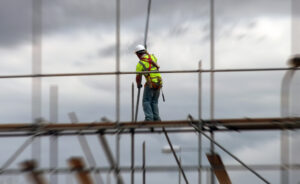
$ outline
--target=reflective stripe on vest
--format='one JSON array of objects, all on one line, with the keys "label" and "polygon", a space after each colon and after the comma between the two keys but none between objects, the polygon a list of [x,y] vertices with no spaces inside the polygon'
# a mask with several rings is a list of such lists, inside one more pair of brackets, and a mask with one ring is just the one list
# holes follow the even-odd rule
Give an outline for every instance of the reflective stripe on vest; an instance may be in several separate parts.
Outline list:
[{"label": "reflective stripe on vest", "polygon": [[151,68],[149,67],[147,70],[147,68],[143,62],[141,61],[138,62],[143,66],[145,72],[146,71],[148,70],[149,71],[153,68],[156,66],[154,66],[148,65],[151,66]]}]

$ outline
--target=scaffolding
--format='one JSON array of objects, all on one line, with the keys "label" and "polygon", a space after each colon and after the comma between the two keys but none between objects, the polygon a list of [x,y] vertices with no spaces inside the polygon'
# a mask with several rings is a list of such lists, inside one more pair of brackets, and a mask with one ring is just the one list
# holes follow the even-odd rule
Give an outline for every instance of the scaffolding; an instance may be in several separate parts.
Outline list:
[{"label": "scaffolding", "polygon": [[[185,183],[190,183],[185,171],[194,171],[198,173],[198,184],[204,183],[202,178],[203,172],[208,172],[207,182],[214,184],[216,175],[220,183],[231,183],[225,171],[248,170],[264,183],[270,183],[264,176],[256,171],[281,171],[281,184],[289,184],[288,173],[291,169],[300,170],[299,165],[290,164],[285,154],[289,144],[285,134],[287,130],[300,129],[300,118],[293,118],[282,112],[282,118],[253,118],[231,119],[214,119],[214,74],[228,72],[244,72],[287,71],[287,76],[300,69],[295,67],[283,68],[218,69],[214,69],[214,0],[211,0],[210,9],[211,16],[210,27],[210,44],[211,69],[202,69],[201,62],[196,70],[175,70],[159,71],[159,73],[168,73],[172,74],[189,73],[198,74],[198,117],[195,118],[189,115],[187,120],[152,122],[137,122],[134,103],[134,84],[132,87],[131,122],[120,122],[120,76],[153,73],[158,71],[145,72],[120,71],[120,0],[116,0],[116,70],[109,72],[77,73],[63,73],[41,74],[41,6],[42,0],[33,0],[33,57],[33,74],[19,75],[0,75],[0,79],[19,78],[32,78],[33,82],[33,123],[0,124],[0,137],[26,137],[25,141],[7,161],[0,167],[0,175],[13,175],[26,173],[30,181],[35,184],[44,184],[49,183],[42,174],[50,174],[50,184],[58,184],[57,174],[64,174],[75,173],[79,183],[84,184],[105,184],[101,173],[114,173],[116,183],[135,183],[135,173],[142,173],[143,183],[146,184],[146,173],[154,172],[179,171],[179,177],[183,176]],[[72,123],[57,123],[57,86],[52,86],[51,91],[51,113],[54,118],[47,121],[41,118],[41,78],[49,77],[92,76],[103,76],[105,75],[116,76],[116,115],[116,121],[88,122],[79,122],[75,113],[70,113],[69,116]],[[217,132],[250,131],[254,130],[277,130],[282,131],[281,147],[282,165],[247,165],[214,139]],[[143,161],[142,166],[135,165],[135,137],[139,134],[164,134],[176,162],[177,166],[148,166],[145,159],[146,149],[144,141],[143,146]],[[181,133],[197,133],[198,141],[197,149],[198,155],[197,165],[187,166],[182,164],[168,134],[179,134]],[[83,158],[72,157],[68,161],[69,168],[58,168],[58,141],[60,136],[72,136],[77,137],[88,163],[85,164]],[[91,148],[86,139],[85,135],[93,135],[97,137],[108,161],[110,167],[99,167],[92,153]],[[202,73],[210,73],[210,118],[206,120],[202,118]],[[120,137],[123,133],[131,136],[131,163],[129,167],[120,167]],[[39,138],[49,136],[51,151],[49,168],[39,168],[38,165],[41,161],[41,145]],[[8,169],[15,159],[32,143],[32,159],[22,163],[20,169]],[[215,147],[219,148],[239,163],[240,165],[224,165],[221,159],[216,153]],[[207,139],[210,143],[210,152],[207,156],[212,166],[205,166],[202,162],[203,155],[202,138]],[[148,7],[144,41],[146,47],[151,4],[151,0],[149,0]],[[115,135],[117,148],[113,149],[107,140],[105,135]],[[282,105],[286,107],[284,97],[288,91],[282,90]],[[126,181],[122,175],[124,173],[130,173],[130,179]],[[288,83],[292,78],[285,77],[283,84]]]}]

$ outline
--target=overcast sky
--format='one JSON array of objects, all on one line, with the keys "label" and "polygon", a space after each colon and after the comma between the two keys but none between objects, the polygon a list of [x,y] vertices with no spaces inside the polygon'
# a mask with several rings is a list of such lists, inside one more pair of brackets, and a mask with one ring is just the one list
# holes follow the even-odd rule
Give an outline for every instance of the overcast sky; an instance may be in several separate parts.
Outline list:
[{"label": "overcast sky", "polygon": [[[290,20],[296,20],[296,14],[291,12],[291,1],[275,0],[246,1],[232,0],[215,0],[215,65],[216,69],[243,68],[285,67],[289,56],[298,52],[298,40],[295,32],[299,27]],[[42,73],[94,72],[115,71],[115,36],[116,30],[115,1],[93,0],[44,0],[42,7]],[[210,68],[210,11],[209,0],[152,0],[152,4],[148,40],[149,53],[155,53],[162,70],[180,70],[197,69],[200,59],[205,70]],[[285,72],[271,72],[215,73],[215,118],[233,118],[280,117],[280,97],[281,81]],[[97,121],[103,116],[115,121],[115,76],[91,76],[85,77],[42,78],[42,116],[49,121],[49,87],[57,84],[59,92],[59,122],[70,122],[67,115],[70,112],[76,112],[80,121],[88,122]],[[0,75],[25,74],[32,74],[32,0],[1,0],[0,5]],[[217,134],[216,139],[248,164],[278,164],[280,159],[279,132],[234,132]],[[198,118],[198,81],[197,74],[163,74],[164,85],[163,89],[167,102],[160,101],[161,119],[166,120],[181,120],[186,118],[189,113]],[[147,0],[121,0],[121,71],[134,71],[138,61],[133,52],[135,45],[143,43],[147,5]],[[31,122],[31,87],[32,83],[31,79],[1,79],[0,100],[3,108],[0,112],[0,123]],[[147,158],[150,165],[169,164],[176,165],[172,156],[161,154],[160,149],[167,143],[162,135],[137,137],[137,150],[141,150],[141,144],[145,139],[149,153]],[[123,75],[121,79],[121,121],[131,121],[131,86],[135,79],[135,75]],[[69,137],[61,139],[60,167],[66,167],[66,159],[71,156],[82,155],[77,139]],[[203,95],[201,100],[204,120],[210,118],[209,105],[210,93],[209,74],[203,74]],[[261,182],[249,172],[229,172],[233,183],[253,184]],[[197,144],[197,136],[193,134],[171,135],[174,144],[195,148]],[[176,173],[157,173],[149,176],[146,183],[177,183]],[[121,164],[129,166],[129,136],[122,136],[121,145],[123,149],[121,156]],[[98,159],[99,166],[108,166],[107,162],[95,137],[89,137],[90,144],[98,148],[93,152]],[[13,153],[23,141],[17,139],[4,139],[0,146],[9,143],[16,145],[3,148],[8,153]],[[191,165],[197,160],[197,153],[182,153],[182,162]],[[44,138],[42,166],[48,167],[48,139]],[[272,183],[279,183],[278,172],[261,172]],[[297,96],[299,80],[293,80],[292,98],[300,100]],[[17,167],[19,162],[30,157],[30,148],[15,162],[13,167]],[[226,164],[238,164],[219,150],[218,150]],[[187,175],[193,184],[197,181],[197,176],[194,172]],[[293,103],[293,115],[298,115],[299,103]],[[136,162],[141,165],[141,151],[137,151]],[[0,164],[5,162],[10,154],[0,156]],[[207,140],[204,144],[203,153],[209,151]],[[141,107],[139,113],[139,120],[144,120]],[[110,137],[111,147],[114,148],[114,137]],[[19,177],[18,182],[22,182],[24,178]],[[60,183],[65,183],[63,175]],[[10,177],[5,177],[2,181],[7,181]],[[142,180],[137,175],[137,182]],[[207,164],[206,157],[202,161]],[[294,77],[299,79],[299,73]],[[293,154],[298,153],[296,149]]]}]

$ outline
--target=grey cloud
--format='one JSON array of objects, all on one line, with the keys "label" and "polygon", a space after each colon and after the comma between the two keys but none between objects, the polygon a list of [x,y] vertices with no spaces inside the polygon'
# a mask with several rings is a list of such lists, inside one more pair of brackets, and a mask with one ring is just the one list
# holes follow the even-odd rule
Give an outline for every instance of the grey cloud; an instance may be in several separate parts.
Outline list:
[{"label": "grey cloud", "polygon": [[[93,1],[91,0],[82,2],[77,0],[54,0],[52,1],[43,1],[43,35],[55,32],[66,32],[82,29],[88,32],[95,27],[100,27],[101,30],[108,31],[115,29],[115,1]],[[152,6],[150,22],[150,30],[157,30],[177,25],[190,20],[195,20],[204,21],[209,20],[209,2],[192,0],[187,1],[171,0],[163,1],[152,1]],[[19,0],[8,0],[0,2],[0,34],[0,44],[3,46],[13,45],[22,42],[31,40],[31,33],[32,5],[31,0],[17,1]],[[246,1],[229,0],[225,1],[216,1],[216,20],[222,23],[225,21],[240,20],[250,17],[248,15],[258,16],[268,14],[279,14],[287,13],[287,3],[282,1],[272,1],[268,0],[260,1]],[[133,0],[121,1],[122,26],[131,28],[142,31],[144,29],[147,5],[147,1]],[[175,34],[184,32],[185,28],[176,28],[171,32]],[[268,6],[271,2],[273,6]]]},{"label": "grey cloud", "polygon": [[248,1],[228,0],[224,1],[220,0],[216,1],[215,2],[215,6],[216,18],[222,20],[234,20],[236,21],[253,17],[265,16],[270,15],[276,16],[281,15],[289,16],[290,10],[290,5],[288,2],[279,0],[271,1],[272,0],[252,1]]},{"label": "grey cloud", "polygon": [[[136,39],[126,42],[123,43],[122,41],[121,45],[121,54],[133,53],[135,47],[139,44],[143,44],[144,40],[144,38],[143,37],[138,35],[136,38]],[[106,48],[99,49],[98,54],[99,57],[112,57],[116,55],[116,44],[114,43],[110,43],[112,44],[105,47]]]},{"label": "grey cloud", "polygon": [[10,47],[21,41],[23,42],[26,41],[30,41],[31,39],[31,28],[32,16],[31,11],[32,9],[30,0],[18,1],[20,0],[5,0],[0,2],[0,46]]},{"label": "grey cloud", "polygon": [[188,30],[189,25],[188,27],[188,25],[184,25],[180,24],[182,25],[178,24],[180,25],[175,26],[172,28],[171,28],[169,32],[170,32],[170,35],[174,36],[178,36],[183,34],[187,32]]},{"label": "grey cloud", "polygon": [[99,50],[98,53],[99,56],[102,57],[110,57],[115,55],[116,51],[116,45],[114,44],[112,45],[111,45]]}]

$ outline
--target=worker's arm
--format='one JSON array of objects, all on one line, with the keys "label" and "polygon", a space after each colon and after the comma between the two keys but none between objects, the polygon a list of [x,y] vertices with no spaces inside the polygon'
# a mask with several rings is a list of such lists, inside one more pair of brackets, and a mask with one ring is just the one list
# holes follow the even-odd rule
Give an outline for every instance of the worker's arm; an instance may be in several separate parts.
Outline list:
[{"label": "worker's arm", "polygon": [[137,76],[136,74],[136,80],[137,88],[141,88],[142,86],[141,82],[142,80],[142,75],[138,74]]},{"label": "worker's arm", "polygon": [[[136,80],[137,88],[141,88],[142,86],[141,82],[142,84],[142,74],[137,74],[136,76]],[[136,72],[142,72],[143,70],[143,66],[142,65],[138,63],[136,67]]]}]

